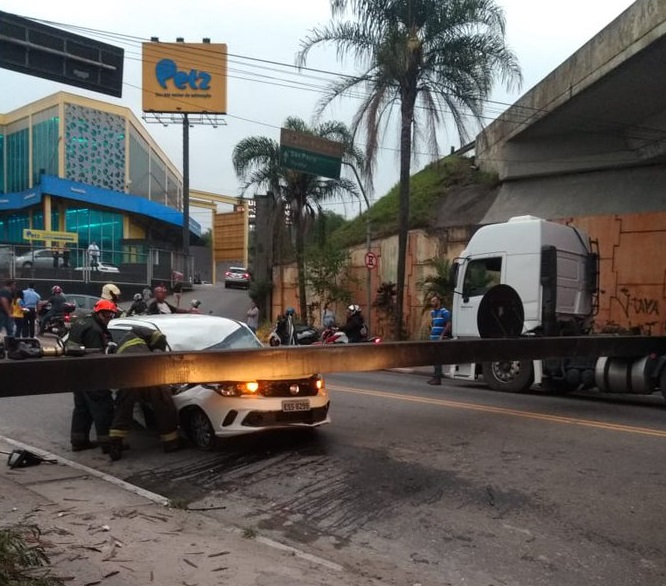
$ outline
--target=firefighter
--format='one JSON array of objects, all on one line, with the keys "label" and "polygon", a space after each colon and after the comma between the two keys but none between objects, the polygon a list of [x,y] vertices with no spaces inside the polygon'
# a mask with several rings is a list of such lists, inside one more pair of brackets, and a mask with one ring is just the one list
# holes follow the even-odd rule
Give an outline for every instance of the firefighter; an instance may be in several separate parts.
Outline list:
[{"label": "firefighter", "polygon": [[[179,449],[178,430],[178,418],[170,387],[165,385],[137,389],[119,389],[116,399],[116,413],[110,431],[110,447],[109,454],[112,461],[117,461],[122,457],[123,441],[127,436],[132,425],[135,400],[143,400],[148,402],[154,410],[158,431],[165,452],[171,452]],[[165,351],[167,347],[167,341],[165,335],[156,330],[140,326],[135,326],[121,340],[115,353],[142,353],[154,351]]]},{"label": "firefighter", "polygon": [[[100,445],[104,453],[108,453],[109,443],[109,429],[114,417],[114,404],[111,389],[96,389],[87,391],[74,391],[74,406],[71,425],[71,441],[72,451],[79,451],[94,448]],[[102,299],[96,303],[91,315],[77,321],[73,324],[68,338],[67,345],[76,348],[97,349],[102,353],[111,339],[107,326],[109,322],[116,315],[117,307],[112,301]],[[90,441],[89,433],[94,422],[97,438],[97,442]]]}]

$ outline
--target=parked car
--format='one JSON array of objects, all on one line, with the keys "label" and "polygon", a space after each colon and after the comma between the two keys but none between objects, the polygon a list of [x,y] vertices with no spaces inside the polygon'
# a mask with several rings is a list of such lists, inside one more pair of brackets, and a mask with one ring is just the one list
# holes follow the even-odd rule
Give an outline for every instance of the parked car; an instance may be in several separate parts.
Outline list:
[{"label": "parked car", "polygon": [[[329,423],[329,397],[322,377],[314,374],[307,377],[263,380],[215,381],[199,385],[185,385],[175,391],[174,398],[182,428],[196,445],[203,450],[213,449],[219,438],[258,432],[269,429],[295,427],[313,428]],[[261,348],[262,344],[253,332],[242,322],[222,317],[192,314],[165,314],[114,319],[108,325],[114,342],[118,343],[133,326],[141,326],[160,331],[166,335],[169,349],[173,351],[187,351]]]},{"label": "parked car", "polygon": [[73,270],[78,271],[90,271],[94,272],[96,271],[108,273],[120,273],[120,270],[117,266],[110,263],[99,261],[95,269],[89,266],[83,267],[77,267]]},{"label": "parked car", "polygon": [[[54,257],[52,249],[34,249],[16,257],[15,262],[16,268],[21,268],[25,269],[34,268],[53,268]],[[58,266],[62,266],[62,259],[58,258]]]},{"label": "parked car", "polygon": [[95,305],[101,298],[101,297],[75,293],[73,294],[66,293],[65,295],[67,302],[74,303],[76,306],[75,310],[70,314],[70,321],[74,321],[91,314]]},{"label": "parked car", "polygon": [[230,267],[225,273],[225,288],[241,288],[248,289],[250,282],[250,275],[247,269],[242,267]]}]

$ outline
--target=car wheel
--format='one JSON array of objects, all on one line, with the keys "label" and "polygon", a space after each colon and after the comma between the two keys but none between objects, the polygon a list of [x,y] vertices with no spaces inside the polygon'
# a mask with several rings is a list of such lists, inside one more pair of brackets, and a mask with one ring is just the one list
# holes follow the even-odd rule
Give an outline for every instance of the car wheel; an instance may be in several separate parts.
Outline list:
[{"label": "car wheel", "polygon": [[486,383],[490,388],[497,391],[516,392],[523,392],[529,390],[534,380],[533,363],[528,360],[505,360],[503,361],[483,363],[483,376]]},{"label": "car wheel", "polygon": [[206,451],[212,450],[216,447],[218,440],[212,425],[207,415],[200,408],[196,407],[189,410],[184,413],[184,426],[186,433],[191,441],[200,449]]},{"label": "car wheel", "polygon": [[228,289],[229,288],[229,284],[227,283],[225,283],[225,289]]},{"label": "car wheel", "polygon": [[33,265],[32,262],[28,261],[26,262],[24,262],[22,266],[23,269],[31,269]]}]

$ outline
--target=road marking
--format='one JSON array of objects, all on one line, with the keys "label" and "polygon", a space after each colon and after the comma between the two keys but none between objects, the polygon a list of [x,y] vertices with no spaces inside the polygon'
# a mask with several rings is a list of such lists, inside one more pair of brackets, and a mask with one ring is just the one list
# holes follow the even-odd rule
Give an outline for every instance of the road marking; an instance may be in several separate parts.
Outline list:
[{"label": "road marking", "polygon": [[516,417],[546,421],[554,423],[567,424],[628,433],[658,437],[666,439],[666,430],[660,430],[591,420],[526,411],[448,400],[406,395],[373,390],[366,390],[327,384],[329,390],[351,393],[381,398],[427,404],[458,409],[463,409]]}]

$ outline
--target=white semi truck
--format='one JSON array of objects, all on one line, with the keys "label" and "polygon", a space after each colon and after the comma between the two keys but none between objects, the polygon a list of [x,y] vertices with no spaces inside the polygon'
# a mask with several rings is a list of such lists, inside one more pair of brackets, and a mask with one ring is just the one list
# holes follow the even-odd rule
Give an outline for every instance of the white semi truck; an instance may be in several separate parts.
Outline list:
[{"label": "white semi truck", "polygon": [[[453,264],[453,278],[455,285],[452,312],[452,334],[455,339],[480,338],[479,328],[493,327],[492,321],[503,321],[505,327],[511,329],[512,319],[503,320],[487,309],[493,305],[492,295],[502,300],[502,307],[511,306],[511,298],[507,305],[506,292],[513,294],[522,314],[517,322],[519,330],[513,335],[532,336],[576,336],[591,335],[592,321],[598,301],[598,257],[587,234],[573,227],[530,216],[519,216],[504,223],[482,226],[471,238],[465,250]],[[536,384],[548,390],[566,391],[595,387],[607,392],[649,394],[660,388],[659,375],[665,370],[663,357],[634,359],[580,356],[575,358],[539,360],[510,360],[452,365],[447,374],[454,379],[474,380],[480,377],[493,389],[517,392],[524,391]]]}]

